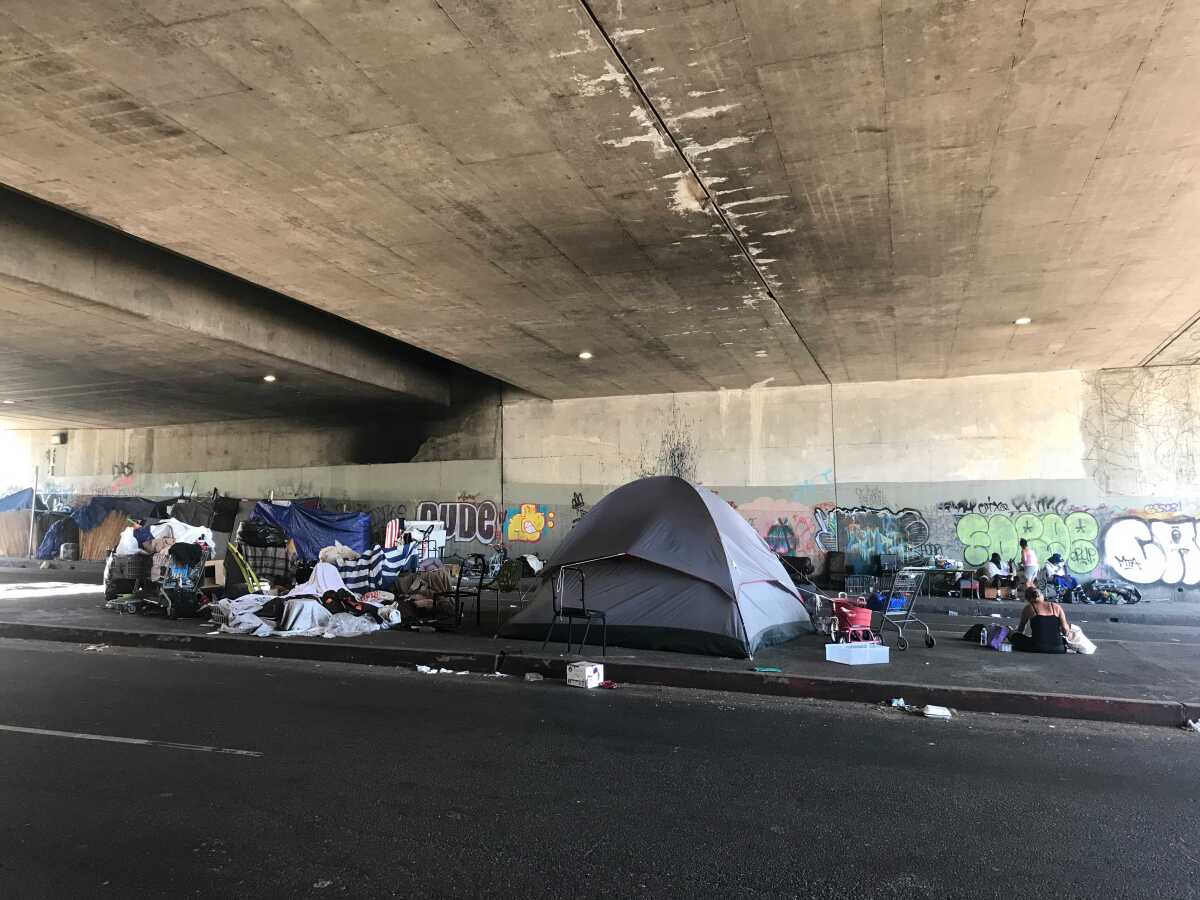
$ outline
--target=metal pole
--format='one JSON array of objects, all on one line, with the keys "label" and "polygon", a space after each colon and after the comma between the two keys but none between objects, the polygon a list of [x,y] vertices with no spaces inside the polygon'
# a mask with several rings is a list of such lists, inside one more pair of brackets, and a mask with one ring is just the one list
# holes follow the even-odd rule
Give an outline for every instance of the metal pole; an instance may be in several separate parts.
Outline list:
[{"label": "metal pole", "polygon": [[33,484],[33,490],[31,498],[30,520],[28,546],[28,558],[32,559],[34,555],[35,517],[39,473],[39,469],[35,465]]}]

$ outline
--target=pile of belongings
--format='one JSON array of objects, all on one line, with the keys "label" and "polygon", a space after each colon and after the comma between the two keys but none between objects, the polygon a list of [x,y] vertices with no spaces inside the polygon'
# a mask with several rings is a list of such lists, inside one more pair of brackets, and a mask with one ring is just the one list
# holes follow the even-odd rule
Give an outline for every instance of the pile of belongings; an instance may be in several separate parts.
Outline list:
[{"label": "pile of belongings", "polygon": [[223,633],[286,637],[301,636],[346,637],[367,634],[400,624],[403,615],[392,593],[372,592],[359,596],[349,591],[333,565],[322,562],[316,564],[309,579],[283,595],[249,594],[235,599],[225,598],[214,604],[211,615]]},{"label": "pile of belongings", "polygon": [[[180,565],[193,565],[211,557],[215,544],[212,531],[206,527],[189,525],[176,519],[170,519],[151,525],[137,525],[124,529],[114,552],[116,556],[129,556],[144,554],[151,556],[150,581],[161,582],[174,563]],[[183,545],[176,551],[175,544]]]},{"label": "pile of belongings", "polygon": [[1129,585],[1124,585],[1108,579],[1097,579],[1090,583],[1082,599],[1083,603],[1106,604],[1116,605],[1121,603],[1136,604],[1142,600],[1142,595],[1138,589]]},{"label": "pile of belongings", "polygon": [[212,531],[206,527],[189,525],[176,519],[167,519],[152,525],[144,525],[130,526],[122,532],[115,551],[116,556],[130,556],[140,552],[152,555],[165,552],[176,542],[202,545],[203,549],[210,551],[215,545]]},{"label": "pile of belongings", "polygon": [[440,561],[435,559],[419,559],[418,542],[408,542],[389,549],[376,544],[363,554],[339,543],[325,548],[320,553],[320,560],[335,565],[349,589],[359,593],[372,590],[390,589],[400,575],[414,566],[420,571],[442,568]]},{"label": "pile of belongings", "polygon": [[331,562],[317,562],[306,581],[280,596],[252,593],[235,599],[225,598],[213,605],[211,615],[223,633],[284,637],[304,636],[345,637],[363,635],[440,615],[445,616],[453,611],[450,601],[438,595],[451,590],[445,568],[399,575],[395,582],[402,599],[390,591],[372,590],[359,594],[351,590]]},{"label": "pile of belongings", "polygon": [[[260,579],[276,583],[287,582],[291,573],[290,555],[288,547],[288,535],[277,525],[266,521],[249,520],[240,522],[233,538],[233,544]],[[231,561],[226,559],[226,572],[234,572]]]}]

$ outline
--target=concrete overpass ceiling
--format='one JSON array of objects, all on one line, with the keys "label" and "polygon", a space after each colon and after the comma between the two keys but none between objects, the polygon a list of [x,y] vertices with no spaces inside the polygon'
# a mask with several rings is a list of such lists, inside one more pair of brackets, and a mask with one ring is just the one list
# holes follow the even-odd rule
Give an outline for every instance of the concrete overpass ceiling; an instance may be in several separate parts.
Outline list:
[{"label": "concrete overpass ceiling", "polygon": [[[382,416],[386,411],[429,410],[395,392],[232,343],[211,338],[43,288],[33,289],[0,277],[0,334],[5,335],[0,355],[0,427],[23,428],[132,427],[212,421],[307,416],[336,418],[356,413]],[[262,380],[267,373],[277,377],[273,384]]]},{"label": "concrete overpass ceiling", "polygon": [[416,0],[78,0],[7,0],[0,8],[0,182],[110,222],[116,227],[547,397],[558,397],[867,380],[1127,365],[1195,358],[1187,342],[1197,313],[1200,132],[1200,7],[1168,0]]}]

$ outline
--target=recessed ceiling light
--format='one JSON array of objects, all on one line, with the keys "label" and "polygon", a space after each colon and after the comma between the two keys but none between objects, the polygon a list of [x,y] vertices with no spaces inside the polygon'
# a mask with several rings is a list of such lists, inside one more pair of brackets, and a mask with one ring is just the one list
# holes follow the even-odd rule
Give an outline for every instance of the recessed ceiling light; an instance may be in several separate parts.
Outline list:
[{"label": "recessed ceiling light", "polygon": [[6,399],[2,401],[0,401],[1,402],[6,405],[11,405],[17,402],[11,399]]},{"label": "recessed ceiling light", "polygon": [[768,354],[766,350],[759,350],[754,353],[756,358],[765,358]]},{"label": "recessed ceiling light", "polygon": [[589,351],[583,351],[578,354],[578,358],[582,360],[588,360],[593,358],[593,354]]},{"label": "recessed ceiling light", "polygon": [[1032,320],[1029,316],[1023,316],[1014,320],[1014,325],[1021,326],[1031,324]]},{"label": "recessed ceiling light", "polygon": [[270,383],[274,383],[277,379],[275,375],[271,374],[263,375],[263,381]]}]

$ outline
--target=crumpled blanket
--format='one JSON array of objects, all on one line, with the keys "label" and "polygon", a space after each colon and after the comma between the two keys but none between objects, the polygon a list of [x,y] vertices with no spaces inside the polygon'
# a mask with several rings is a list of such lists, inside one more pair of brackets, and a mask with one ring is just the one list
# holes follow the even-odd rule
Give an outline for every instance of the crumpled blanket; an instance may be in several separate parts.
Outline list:
[{"label": "crumpled blanket", "polygon": [[291,597],[305,596],[310,597],[320,597],[329,591],[348,590],[335,566],[327,562],[318,562],[314,567],[311,576],[305,583],[297,585],[284,596]]},{"label": "crumpled blanket", "polygon": [[257,633],[266,626],[268,630],[264,633],[269,634],[274,631],[274,622],[255,615],[272,598],[263,594],[249,594],[235,599],[223,598],[212,606],[210,614],[212,621],[221,625],[219,629],[222,633],[243,634]]},{"label": "crumpled blanket", "polygon": [[395,587],[395,593],[399,596],[406,596],[419,595],[427,597],[431,597],[436,594],[450,592],[453,588],[446,568],[440,568],[435,570],[397,575]]},{"label": "crumpled blanket", "polygon": [[294,597],[287,600],[278,624],[272,619],[259,617],[257,613],[273,598],[262,594],[251,594],[232,600],[224,598],[212,607],[212,621],[221,623],[219,629],[224,634],[249,634],[261,637],[348,637],[369,634],[382,628],[368,616],[357,616],[347,613],[330,614],[316,599],[309,597]]}]

